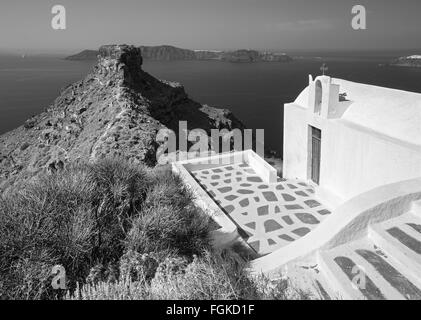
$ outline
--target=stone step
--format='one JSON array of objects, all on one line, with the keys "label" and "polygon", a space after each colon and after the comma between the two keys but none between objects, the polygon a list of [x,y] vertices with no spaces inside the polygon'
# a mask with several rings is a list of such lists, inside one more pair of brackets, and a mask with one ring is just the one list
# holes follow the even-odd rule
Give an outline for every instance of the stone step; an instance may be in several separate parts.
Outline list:
[{"label": "stone step", "polygon": [[421,299],[421,290],[417,283],[413,283],[413,277],[409,277],[405,272],[400,269],[396,268],[393,258],[384,253],[380,248],[371,242],[369,238],[365,238],[351,243],[346,244],[325,252],[319,252],[319,265],[330,286],[337,291],[339,297],[346,299],[366,299],[373,300],[392,299],[396,300],[409,299]]},{"label": "stone step", "polygon": [[325,279],[328,284],[328,286],[334,294],[333,295],[339,299],[349,300],[364,299],[362,293],[355,289],[348,277],[342,271],[339,266],[334,263],[332,259],[327,252],[318,251],[318,264]]},{"label": "stone step", "polygon": [[312,256],[291,262],[284,266],[281,273],[282,276],[287,278],[290,282],[291,288],[300,290],[310,295],[311,299],[322,300],[335,300],[339,298],[336,291],[333,290],[321,271],[321,267],[318,263],[316,256],[312,255]]},{"label": "stone step", "polygon": [[408,213],[396,218],[384,222],[379,224],[369,226],[368,233],[369,238],[389,256],[392,265],[393,265],[407,275],[407,277],[420,286],[421,286],[421,219],[414,214]]},{"label": "stone step", "polygon": [[421,300],[421,201],[413,203],[409,212],[398,217],[373,225],[368,225],[367,234],[364,238],[350,242],[329,250],[319,251],[315,254],[288,264],[289,269],[287,273],[288,277],[294,280],[296,287],[309,289],[314,288],[316,293],[323,299],[388,299],[401,300],[408,299]]}]

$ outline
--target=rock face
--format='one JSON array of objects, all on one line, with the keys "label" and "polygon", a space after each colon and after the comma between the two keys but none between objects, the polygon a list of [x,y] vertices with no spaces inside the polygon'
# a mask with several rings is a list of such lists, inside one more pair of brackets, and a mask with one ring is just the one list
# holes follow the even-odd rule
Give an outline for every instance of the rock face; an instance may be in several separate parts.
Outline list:
[{"label": "rock face", "polygon": [[0,191],[31,178],[44,169],[58,170],[70,162],[84,161],[116,156],[122,157],[134,163],[141,162],[151,165],[155,165],[157,148],[156,135],[161,128],[169,128],[178,133],[179,120],[188,121],[188,129],[201,128],[209,134],[212,128],[223,129],[244,128],[241,122],[234,117],[230,111],[202,105],[190,99],[180,84],[157,79],[142,70],[142,57],[140,48],[124,45],[113,45],[100,47],[98,62],[91,73],[84,79],[63,89],[60,95],[46,111],[26,121],[24,125],[0,136]]},{"label": "rock face", "polygon": [[221,51],[216,51],[200,50],[196,50],[194,51],[195,55],[195,59],[198,60],[221,60],[223,52]]},{"label": "rock face", "polygon": [[[188,60],[215,60],[231,62],[246,62],[250,63],[255,62],[288,62],[292,61],[292,58],[285,54],[274,53],[251,50],[221,51],[195,50],[183,49],[166,45],[161,46],[143,46],[139,47],[141,51],[143,58],[148,60],[163,61]],[[73,56],[71,56],[65,59],[71,60],[91,60],[96,58],[97,53],[87,50]]]},{"label": "rock face", "polygon": [[177,48],[172,46],[164,45],[162,46],[141,46],[140,48],[142,55],[144,59],[161,61],[182,60],[196,60],[196,56],[194,51],[186,49]]},{"label": "rock face", "polygon": [[277,54],[266,52],[261,52],[253,50],[239,50],[235,51],[229,52],[224,52],[222,56],[222,60],[232,62],[288,62],[292,61],[292,58],[284,54]]},{"label": "rock face", "polygon": [[421,67],[421,55],[411,55],[413,56],[401,57],[397,59],[391,63],[392,66],[409,67]]}]

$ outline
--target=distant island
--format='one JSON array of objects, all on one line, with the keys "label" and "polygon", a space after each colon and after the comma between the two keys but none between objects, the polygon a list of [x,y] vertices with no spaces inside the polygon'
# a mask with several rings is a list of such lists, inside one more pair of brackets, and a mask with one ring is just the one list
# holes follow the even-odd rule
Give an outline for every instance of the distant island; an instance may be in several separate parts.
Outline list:
[{"label": "distant island", "polygon": [[85,50],[79,53],[65,58],[66,60],[83,61],[87,61],[89,60],[96,61],[99,54],[99,51],[95,50]]},{"label": "distant island", "polygon": [[[244,49],[232,51],[193,50],[174,47],[174,46],[163,45],[161,46],[139,46],[142,56],[144,60],[166,61],[189,60],[214,60],[238,63],[269,62],[291,62],[293,59],[286,54],[282,53],[265,52],[261,51]],[[77,54],[64,58],[67,60],[81,61],[96,60],[99,52],[94,50],[85,50]]]},{"label": "distant island", "polygon": [[421,67],[421,55],[410,55],[412,56],[401,57],[396,59],[390,63],[391,66],[408,67]]}]

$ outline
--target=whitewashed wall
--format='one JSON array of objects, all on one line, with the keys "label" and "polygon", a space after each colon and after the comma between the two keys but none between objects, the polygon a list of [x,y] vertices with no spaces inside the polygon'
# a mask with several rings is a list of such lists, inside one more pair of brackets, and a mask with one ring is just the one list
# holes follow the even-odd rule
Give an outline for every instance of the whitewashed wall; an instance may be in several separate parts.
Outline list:
[{"label": "whitewashed wall", "polygon": [[331,120],[309,116],[308,110],[295,104],[287,104],[284,108],[284,178],[296,178],[306,180],[310,179],[308,152],[308,126],[313,125],[320,128],[322,132],[320,185],[319,196],[333,205],[337,205],[371,189],[384,185],[413,178],[421,177],[421,148],[377,133],[343,120],[337,119]]}]

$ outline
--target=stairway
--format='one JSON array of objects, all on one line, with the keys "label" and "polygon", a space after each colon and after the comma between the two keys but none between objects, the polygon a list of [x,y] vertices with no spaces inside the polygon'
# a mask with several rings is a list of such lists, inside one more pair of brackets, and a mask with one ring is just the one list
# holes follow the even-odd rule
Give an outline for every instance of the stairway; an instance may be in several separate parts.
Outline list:
[{"label": "stairway", "polygon": [[421,300],[421,202],[414,203],[409,212],[398,217],[368,227],[368,235],[364,238],[342,245],[326,251],[318,251],[317,256],[317,264],[326,284],[324,289],[338,298],[349,299],[362,299],[375,300],[388,299],[401,300],[405,299],[412,300]]}]

